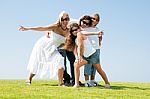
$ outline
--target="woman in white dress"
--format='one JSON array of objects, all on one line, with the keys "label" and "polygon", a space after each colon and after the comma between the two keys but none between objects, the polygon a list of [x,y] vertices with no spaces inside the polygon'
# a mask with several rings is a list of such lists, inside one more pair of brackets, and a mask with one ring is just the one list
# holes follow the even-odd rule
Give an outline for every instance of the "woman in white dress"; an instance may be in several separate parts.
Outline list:
[{"label": "woman in white dress", "polygon": [[30,73],[29,74],[28,80],[26,82],[27,84],[31,84],[32,78],[36,75],[40,75],[41,77],[50,76],[51,78],[57,74],[58,72],[58,77],[59,85],[63,85],[63,81],[64,65],[64,59],[58,51],[56,50],[59,45],[65,41],[65,37],[69,34],[67,26],[70,18],[69,17],[68,13],[62,11],[59,16],[58,21],[56,21],[56,23],[48,25],[48,26],[30,27],[28,27],[20,26],[19,30],[25,31],[29,30],[42,31],[51,31],[50,34],[50,38],[48,38],[45,36],[41,37],[36,43],[32,51],[28,65],[27,69],[28,69]]},{"label": "woman in white dress", "polygon": [[[92,63],[94,67],[102,77],[105,82],[106,85],[105,86],[106,88],[110,88],[110,84],[105,73],[102,68],[100,64],[94,61],[95,57],[95,55],[96,49],[94,48],[93,47],[90,42],[86,36],[87,34],[89,35],[90,33],[85,34],[82,30],[81,32],[80,26],[76,23],[72,23],[70,26],[70,35],[66,40],[65,48],[68,49],[73,50],[75,54],[76,60],[74,64],[75,76],[75,83],[74,87],[77,88],[79,87],[79,83],[80,67],[82,66],[89,63]],[[102,35],[100,31],[96,32],[92,32],[94,33],[90,32],[95,35],[95,34],[100,36]]]}]

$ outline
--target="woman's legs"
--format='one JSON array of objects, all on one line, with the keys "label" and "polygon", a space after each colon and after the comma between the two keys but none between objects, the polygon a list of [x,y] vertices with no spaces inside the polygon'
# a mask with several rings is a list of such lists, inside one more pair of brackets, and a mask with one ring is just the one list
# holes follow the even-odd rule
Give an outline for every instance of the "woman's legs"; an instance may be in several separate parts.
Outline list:
[{"label": "woman's legs", "polygon": [[32,79],[35,75],[36,74],[30,73],[29,78],[29,79],[31,83]]},{"label": "woman's legs", "polygon": [[99,64],[93,64],[93,65],[96,69],[97,71],[101,76],[105,82],[105,84],[109,84],[110,86],[110,84],[107,77],[105,73],[101,67],[101,65]]},{"label": "woman's legs", "polygon": [[32,78],[36,75],[32,73],[29,73],[29,76],[27,81],[25,82],[29,85],[30,85],[32,81]]},{"label": "woman's legs", "polygon": [[75,79],[75,83],[74,87],[77,87],[75,88],[79,87],[79,81],[80,71],[80,67],[88,63],[87,62],[87,61],[83,59],[82,62],[79,63],[75,62],[74,65]]},{"label": "woman's legs", "polygon": [[75,79],[74,74],[74,67],[75,57],[73,52],[67,51],[66,52],[67,57],[70,62],[70,67],[71,71],[72,81],[74,82]]},{"label": "woman's legs", "polygon": [[62,68],[58,68],[58,77],[59,85],[62,85],[64,83],[63,80],[64,69],[61,67]]}]

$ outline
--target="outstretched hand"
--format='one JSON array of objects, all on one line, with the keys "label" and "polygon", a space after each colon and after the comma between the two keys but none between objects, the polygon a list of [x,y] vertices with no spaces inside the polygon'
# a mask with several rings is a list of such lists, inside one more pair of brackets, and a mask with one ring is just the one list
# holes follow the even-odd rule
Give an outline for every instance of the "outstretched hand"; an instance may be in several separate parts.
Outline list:
[{"label": "outstretched hand", "polygon": [[19,29],[20,31],[24,31],[29,30],[29,29],[23,26],[20,26]]},{"label": "outstretched hand", "polygon": [[104,30],[100,30],[102,31],[99,31],[98,37],[102,37],[103,34],[104,36]]},{"label": "outstretched hand", "polygon": [[50,32],[46,32],[46,37],[49,38],[50,38]]}]

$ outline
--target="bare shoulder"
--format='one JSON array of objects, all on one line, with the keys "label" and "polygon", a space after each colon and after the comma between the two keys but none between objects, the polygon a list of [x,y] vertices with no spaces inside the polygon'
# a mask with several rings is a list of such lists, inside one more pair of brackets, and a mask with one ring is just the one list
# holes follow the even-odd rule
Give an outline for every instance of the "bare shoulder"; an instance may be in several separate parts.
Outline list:
[{"label": "bare shoulder", "polygon": [[51,24],[47,26],[49,29],[55,31],[58,27],[58,25],[56,24]]}]

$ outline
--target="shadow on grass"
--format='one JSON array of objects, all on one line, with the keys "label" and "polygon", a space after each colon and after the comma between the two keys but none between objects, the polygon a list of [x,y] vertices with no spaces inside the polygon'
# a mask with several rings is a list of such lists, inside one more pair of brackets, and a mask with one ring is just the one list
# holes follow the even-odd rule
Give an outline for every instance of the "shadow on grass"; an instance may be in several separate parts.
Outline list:
[{"label": "shadow on grass", "polygon": [[58,84],[41,84],[41,86],[58,86]]},{"label": "shadow on grass", "polygon": [[[58,84],[40,84],[40,86],[58,86]],[[74,86],[70,84],[68,84],[64,86],[68,87],[72,87]],[[80,86],[80,87],[84,87],[84,84],[83,84],[81,85]]]},{"label": "shadow on grass", "polygon": [[146,88],[134,87],[122,86],[111,86],[111,88],[109,89],[118,90],[128,89],[141,90],[150,90],[150,88]]},{"label": "shadow on grass", "polygon": [[[119,90],[128,89],[141,90],[150,90],[150,88],[146,88],[136,87],[122,86],[118,85],[119,86],[111,86],[111,88],[109,89],[115,90]],[[40,84],[40,86],[58,86],[58,84]],[[103,89],[107,89],[102,85],[98,85],[100,86],[97,86],[97,88]],[[68,85],[67,87],[74,87],[72,85]],[[83,83],[82,85],[79,86],[81,87],[85,87]],[[95,88],[96,88],[96,87],[92,87]]]}]

